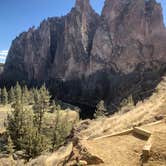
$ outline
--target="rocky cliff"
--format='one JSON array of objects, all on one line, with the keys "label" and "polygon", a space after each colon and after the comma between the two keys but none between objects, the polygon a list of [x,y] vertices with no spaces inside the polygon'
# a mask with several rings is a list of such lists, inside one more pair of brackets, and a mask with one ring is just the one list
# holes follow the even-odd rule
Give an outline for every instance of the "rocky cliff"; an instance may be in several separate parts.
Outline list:
[{"label": "rocky cliff", "polygon": [[164,26],[161,6],[154,0],[106,0],[101,15],[96,14],[90,5],[89,0],[76,0],[75,6],[66,16],[59,18],[55,17],[44,20],[38,28],[30,28],[28,31],[21,34],[13,41],[6,61],[4,72],[4,79],[12,81],[20,80],[24,80],[30,84],[46,82],[52,91],[56,91],[58,97],[70,102],[79,103],[95,104],[99,99],[103,98],[109,101],[122,94],[132,93],[132,88],[141,89],[145,88],[140,82],[157,80],[160,77],[158,73],[166,63],[166,49],[165,45],[166,41],[166,30]]}]

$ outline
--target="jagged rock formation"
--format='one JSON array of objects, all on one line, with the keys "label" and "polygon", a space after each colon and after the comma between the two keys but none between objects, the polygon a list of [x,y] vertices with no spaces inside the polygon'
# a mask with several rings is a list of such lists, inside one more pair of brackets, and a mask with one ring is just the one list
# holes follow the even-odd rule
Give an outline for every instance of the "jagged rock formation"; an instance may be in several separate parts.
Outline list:
[{"label": "jagged rock formation", "polygon": [[90,5],[88,0],[77,0],[75,6],[67,16],[59,18],[50,18],[42,22],[39,28],[35,29],[31,27],[28,32],[23,33],[13,41],[12,45],[9,52],[5,67],[8,72],[11,68],[22,76],[26,76],[28,80],[46,80],[52,78],[69,79],[80,76],[84,73],[88,65],[88,61],[90,54],[91,49],[92,41],[97,25],[99,21],[99,17],[93,10]]},{"label": "jagged rock formation", "polygon": [[[110,101],[115,97],[124,94],[130,93],[131,88],[141,81],[146,80],[152,80],[160,75],[154,73],[158,72],[166,63],[166,49],[165,45],[166,39],[166,30],[164,26],[161,6],[154,0],[106,0],[101,16],[95,13],[90,5],[89,0],[76,0],[75,6],[70,13],[63,17],[59,18],[49,18],[41,23],[40,27],[36,29],[30,28],[28,32],[23,33],[13,41],[5,65],[4,75],[6,80],[15,81],[16,79],[25,80],[30,83],[38,82],[47,82],[49,86],[52,90],[56,90],[57,95],[67,101],[82,103],[95,103],[99,98],[104,98]],[[150,71],[153,75],[149,76]],[[146,73],[146,72],[148,72],[148,79]]]},{"label": "jagged rock formation", "polygon": [[164,63],[166,59],[165,52],[165,48],[166,32],[163,24],[162,17],[161,6],[154,1],[156,0],[151,0],[147,1],[143,0],[106,0],[104,8],[102,14],[101,18],[101,22],[97,30],[94,40],[92,50],[92,71],[99,70],[107,67],[108,68],[112,67],[115,71],[127,74],[132,72],[138,68],[139,66],[141,70],[152,69],[156,65],[161,63],[163,61]]}]

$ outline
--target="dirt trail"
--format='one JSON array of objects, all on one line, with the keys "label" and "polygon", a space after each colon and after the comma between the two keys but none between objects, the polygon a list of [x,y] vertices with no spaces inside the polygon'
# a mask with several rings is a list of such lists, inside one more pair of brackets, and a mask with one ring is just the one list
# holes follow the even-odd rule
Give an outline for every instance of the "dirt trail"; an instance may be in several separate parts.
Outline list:
[{"label": "dirt trail", "polygon": [[99,166],[154,166],[159,166],[161,165],[166,166],[166,150],[165,152],[166,146],[166,124],[165,120],[155,123],[151,124],[142,126],[141,128],[146,130],[152,133],[151,138],[152,136],[152,148],[151,155],[148,161],[142,163],[142,152],[143,148],[147,142],[148,138],[144,139],[131,133],[129,134],[118,136],[108,137],[99,139],[83,140],[81,142],[84,147],[92,154],[97,156],[105,162]]},{"label": "dirt trail", "polygon": [[110,138],[105,138],[98,140],[91,140],[83,141],[84,146],[85,145],[89,152],[91,152],[101,158],[104,162],[105,163],[100,165],[103,166],[140,166],[141,162],[140,160],[141,158],[142,149],[146,141],[136,137],[131,134],[130,135],[118,136]]}]

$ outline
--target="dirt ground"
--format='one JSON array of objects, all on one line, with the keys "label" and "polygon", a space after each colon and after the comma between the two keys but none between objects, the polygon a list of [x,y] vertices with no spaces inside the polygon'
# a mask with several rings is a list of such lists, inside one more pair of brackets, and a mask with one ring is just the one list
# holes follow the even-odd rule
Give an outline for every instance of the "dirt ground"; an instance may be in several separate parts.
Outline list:
[{"label": "dirt ground", "polygon": [[152,145],[150,158],[145,162],[142,162],[142,150],[147,141],[147,140],[132,134],[133,133],[126,135],[111,137],[98,139],[96,141],[95,139],[89,140],[82,140],[82,145],[92,154],[97,156],[104,161],[104,164],[100,164],[100,166],[166,166],[166,125],[165,121],[160,121],[162,122],[152,124],[150,125],[142,126],[141,128],[145,129],[152,133]]},{"label": "dirt ground", "polygon": [[118,136],[110,138],[106,138],[97,140],[85,141],[83,144],[85,145],[89,152],[91,152],[96,155],[103,159],[104,163],[105,164],[101,164],[101,166],[125,166],[140,166],[141,162],[140,160],[141,158],[142,149],[146,141],[138,138],[130,134],[131,135],[119,136]]}]

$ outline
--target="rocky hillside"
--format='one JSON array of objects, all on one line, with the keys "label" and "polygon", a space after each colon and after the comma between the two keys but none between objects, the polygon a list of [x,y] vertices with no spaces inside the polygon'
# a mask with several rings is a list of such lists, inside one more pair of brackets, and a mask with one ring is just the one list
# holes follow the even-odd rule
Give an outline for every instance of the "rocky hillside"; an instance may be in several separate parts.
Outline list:
[{"label": "rocky hillside", "polygon": [[[161,82],[156,88],[152,96],[144,101],[139,103],[134,107],[127,112],[119,112],[115,114],[108,117],[104,117],[93,120],[88,120],[80,121],[73,129],[71,134],[66,141],[64,145],[57,150],[52,153],[45,152],[41,155],[36,158],[32,159],[28,162],[25,162],[22,158],[22,160],[15,157],[20,157],[22,156],[16,153],[12,156],[1,154],[0,162],[0,166],[10,165],[17,166],[19,165],[24,166],[54,166],[52,165],[63,166],[90,165],[109,166],[165,166],[166,160],[166,109],[166,77],[163,77]],[[4,113],[4,107],[0,108],[1,115],[1,119],[3,122],[5,118]],[[67,115],[71,118],[77,117],[77,113],[72,111]]]},{"label": "rocky hillside", "polygon": [[104,99],[108,102],[121,100],[120,96],[126,96],[137,89],[138,92],[144,90],[150,86],[155,86],[160,78],[163,68],[166,63],[166,58],[165,54],[166,50],[165,44],[166,40],[166,30],[164,26],[161,6],[154,0],[106,0],[102,12],[100,16],[93,10],[88,0],[76,0],[75,5],[67,15],[59,18],[55,17],[44,20],[37,29],[31,27],[28,31],[21,34],[13,41],[6,61],[3,79],[10,83],[19,80],[24,80],[31,85],[37,83],[46,82],[53,93],[55,92],[58,97],[66,101],[73,103],[81,103],[91,105],[95,104],[100,98]]}]

